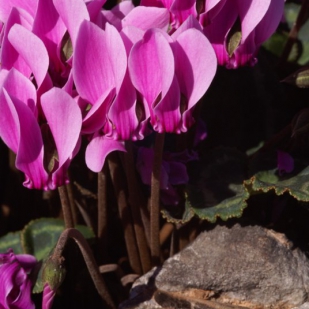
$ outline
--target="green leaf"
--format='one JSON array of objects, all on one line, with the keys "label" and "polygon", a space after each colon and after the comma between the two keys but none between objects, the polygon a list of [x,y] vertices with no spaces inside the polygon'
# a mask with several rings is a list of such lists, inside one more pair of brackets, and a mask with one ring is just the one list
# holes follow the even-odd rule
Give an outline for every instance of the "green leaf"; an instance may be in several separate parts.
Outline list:
[{"label": "green leaf", "polygon": [[21,232],[19,231],[17,232],[12,232],[5,235],[0,238],[0,252],[5,253],[8,249],[12,248],[15,254],[20,254],[24,253],[21,244]]},{"label": "green leaf", "polygon": [[277,175],[277,169],[259,172],[248,180],[245,181],[245,185],[252,188],[252,190],[257,191],[267,192],[273,189],[277,195],[281,195],[287,192],[288,193],[299,201],[308,202],[309,200],[309,167],[307,167],[298,174],[290,178],[282,179]]},{"label": "green leaf", "polygon": [[[48,218],[43,218],[31,221],[23,230],[21,235],[22,245],[25,253],[31,254],[35,256],[38,261],[42,260],[47,257],[50,252],[56,244],[60,235],[64,229],[64,224],[63,220]],[[83,234],[86,239],[94,237],[93,231],[87,227],[79,225],[80,226],[75,227]]]},{"label": "green leaf", "polygon": [[194,214],[198,216],[199,218],[207,220],[213,223],[217,222],[216,221],[218,217],[225,221],[231,218],[236,217],[241,217],[243,211],[247,206],[246,202],[250,195],[249,193],[243,185],[244,184],[230,184],[229,188],[233,194],[233,196],[229,198],[224,199],[219,203],[213,206],[207,207],[204,199],[203,192],[193,189],[193,193],[189,194],[189,198],[187,202],[193,210]]},{"label": "green leaf", "polygon": [[[177,205],[176,209],[165,209],[161,211],[161,213],[164,219],[168,220],[166,221],[168,222],[176,224],[183,224],[189,221],[193,218],[194,214],[194,212],[190,204],[186,202],[184,206],[185,206],[185,208],[182,212]],[[177,211],[178,209],[179,211],[179,212]]]}]

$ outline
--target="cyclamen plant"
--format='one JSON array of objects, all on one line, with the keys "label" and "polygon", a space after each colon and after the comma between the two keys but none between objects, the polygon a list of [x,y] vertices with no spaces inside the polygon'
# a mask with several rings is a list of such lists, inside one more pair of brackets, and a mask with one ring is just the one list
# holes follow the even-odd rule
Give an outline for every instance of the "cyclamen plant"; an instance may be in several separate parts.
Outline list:
[{"label": "cyclamen plant", "polygon": [[[77,243],[103,303],[109,308],[116,307],[99,272],[91,250],[84,238],[75,228],[78,222],[77,207],[82,211],[80,215],[91,226],[91,220],[83,194],[92,196],[88,189],[82,188],[71,177],[81,156],[90,174],[98,173],[97,200],[96,233],[100,253],[105,252],[107,240],[107,204],[115,202],[123,229],[125,244],[131,271],[140,275],[162,262],[160,238],[160,212],[165,206],[187,207],[187,186],[190,182],[188,161],[199,161],[197,142],[207,137],[206,127],[200,132],[201,100],[213,82],[219,65],[232,69],[256,64],[260,47],[276,30],[283,16],[284,0],[185,0],[141,0],[137,7],[132,1],[121,1],[108,10],[104,8],[111,1],[101,0],[0,0],[1,44],[0,63],[0,138],[15,155],[15,167],[25,175],[24,187],[47,191],[58,189],[61,203],[65,229],[50,246],[49,251],[55,246],[50,255],[44,257],[43,270],[55,265],[56,273],[39,279],[43,293],[42,308],[51,308],[57,291],[64,278],[64,264],[63,252],[70,237]],[[31,299],[31,282],[27,274],[36,263],[34,256],[14,255],[13,250],[0,256],[3,261],[0,270],[4,290],[0,302],[3,308],[35,308]],[[280,175],[294,171],[294,160],[288,152],[278,149],[278,167]],[[174,150],[164,151],[164,135],[173,136]],[[149,186],[150,195],[144,194],[142,183]],[[25,266],[23,256],[31,265],[30,269]],[[114,187],[108,191],[108,183]]]}]

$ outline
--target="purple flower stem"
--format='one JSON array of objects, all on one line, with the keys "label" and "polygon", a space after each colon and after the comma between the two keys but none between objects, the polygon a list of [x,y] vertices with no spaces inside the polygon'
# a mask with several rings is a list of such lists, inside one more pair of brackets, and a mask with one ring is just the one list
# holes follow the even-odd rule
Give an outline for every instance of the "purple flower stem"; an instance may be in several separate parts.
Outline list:
[{"label": "purple flower stem", "polygon": [[[147,241],[146,233],[149,231],[149,221],[147,218],[143,218],[147,220],[142,221],[141,213],[144,211],[147,206],[147,202],[145,198],[140,194],[142,191],[136,177],[136,171],[134,162],[133,149],[133,144],[129,140],[126,144],[127,153],[124,154],[124,163],[127,179],[128,188],[129,194],[129,202],[133,220],[134,224],[133,224],[135,232],[142,268],[144,273],[148,272],[151,268],[151,258]],[[142,224],[146,222],[146,225]]]},{"label": "purple flower stem", "polygon": [[68,194],[68,191],[66,186],[61,186],[57,188],[59,189],[58,190],[61,202],[62,210],[65,224],[65,228],[72,228],[74,227],[74,223],[71,209],[70,202]]},{"label": "purple flower stem", "polygon": [[142,268],[140,258],[138,253],[138,249],[130,211],[125,190],[126,185],[124,180],[124,176],[122,172],[121,165],[118,155],[112,152],[107,158],[109,168],[111,177],[113,183],[115,194],[117,198],[118,207],[120,219],[123,227],[126,246],[127,251],[130,264],[133,271],[138,274],[142,274]]},{"label": "purple flower stem", "polygon": [[73,228],[69,228],[64,230],[60,236],[53,254],[51,258],[56,262],[61,260],[63,251],[68,240],[70,238],[74,239],[80,250],[82,254],[87,267],[95,286],[99,294],[105,303],[107,307],[106,308],[114,309],[116,308],[110,295],[107,289],[107,287],[99,271],[99,268],[94,258],[91,250],[87,242],[81,233],[77,230]]},{"label": "purple flower stem", "polygon": [[100,248],[100,253],[101,251],[103,258],[103,262],[104,260],[104,255],[106,255],[107,249],[106,251],[107,245],[107,182],[106,184],[108,169],[107,165],[106,163],[103,167],[102,171],[98,173],[98,229],[97,234],[99,242]]},{"label": "purple flower stem", "polygon": [[151,186],[150,209],[150,243],[151,255],[153,266],[160,265],[160,242],[159,238],[160,228],[160,176],[161,172],[162,158],[164,142],[165,134],[157,134],[156,137],[154,149],[154,158],[152,174],[151,181]]},{"label": "purple flower stem", "polygon": [[298,35],[300,29],[309,17],[309,0],[303,0],[302,3],[301,8],[298,15],[295,23],[290,31],[286,44],[279,60],[279,65],[283,65],[286,63],[292,49],[294,43],[296,42]]}]

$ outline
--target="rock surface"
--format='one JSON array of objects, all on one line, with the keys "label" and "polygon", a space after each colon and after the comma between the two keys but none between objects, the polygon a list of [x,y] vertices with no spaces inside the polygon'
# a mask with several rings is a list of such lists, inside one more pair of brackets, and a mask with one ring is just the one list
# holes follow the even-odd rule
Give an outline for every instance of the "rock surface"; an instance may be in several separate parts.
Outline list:
[{"label": "rock surface", "polygon": [[167,260],[162,267],[153,270],[141,278],[134,284],[130,300],[122,305],[121,308],[194,308],[199,309],[216,308],[227,309],[231,308],[278,309],[303,309],[308,308],[309,276],[309,262],[303,252],[293,246],[284,235],[258,226],[241,226],[237,224],[230,228],[218,225],[213,230],[203,233],[190,245],[178,254]]}]

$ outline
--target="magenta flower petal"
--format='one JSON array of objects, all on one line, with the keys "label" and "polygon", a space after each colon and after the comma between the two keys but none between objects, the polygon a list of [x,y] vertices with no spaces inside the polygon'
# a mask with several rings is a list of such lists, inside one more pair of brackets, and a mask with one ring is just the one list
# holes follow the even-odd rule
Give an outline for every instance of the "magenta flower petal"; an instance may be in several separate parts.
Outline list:
[{"label": "magenta flower petal", "polygon": [[143,38],[144,32],[144,31],[140,29],[133,26],[126,26],[121,30],[120,34],[124,43],[126,49],[127,55],[128,56],[134,44]]},{"label": "magenta flower petal", "polygon": [[107,135],[110,135],[114,136],[114,138],[124,140],[135,140],[139,138],[138,134],[137,129],[139,125],[139,121],[137,117],[136,108],[136,91],[131,82],[128,72],[127,72],[122,85],[117,96],[112,104],[110,109],[108,113],[108,117],[112,124],[113,132]]},{"label": "magenta flower petal", "polygon": [[204,26],[206,26],[212,23],[213,20],[217,15],[225,4],[227,0],[206,0],[204,4],[204,12],[200,14],[199,19],[200,23]]},{"label": "magenta flower petal", "polygon": [[49,63],[49,57],[46,49],[42,41],[38,37],[28,30],[19,24],[15,24],[11,29],[9,33],[8,37],[11,43],[21,56],[26,62],[33,73],[34,76],[39,89],[47,75]]},{"label": "magenta flower petal", "polygon": [[65,184],[67,181],[66,169],[68,160],[72,159],[75,148],[78,143],[81,129],[82,121],[81,112],[75,100],[70,95],[60,88],[53,88],[41,96],[41,105],[54,139],[56,145],[58,156],[58,169],[52,173],[52,185],[54,187]]},{"label": "magenta flower petal", "polygon": [[102,21],[102,28],[105,28],[105,25],[107,22],[111,24],[119,30],[121,30],[122,26],[122,19],[130,13],[130,11],[134,9],[134,4],[130,1],[122,1],[110,10],[103,10],[101,11]]},{"label": "magenta flower petal", "polygon": [[133,47],[130,54],[128,63],[130,75],[134,86],[144,97],[150,110],[151,110],[160,93],[162,98],[166,95],[172,83],[174,76],[174,59],[172,51],[168,41],[166,38],[165,34],[157,29],[150,29],[145,34],[142,40],[136,43]]},{"label": "magenta flower petal", "polygon": [[58,152],[59,166],[63,165],[67,159],[71,156],[79,138],[82,121],[81,112],[77,104],[73,98],[63,90],[59,88],[53,88],[41,96],[41,105],[49,126],[53,135]]},{"label": "magenta flower petal", "polygon": [[[4,309],[16,308],[25,309],[34,309],[35,307],[31,299],[31,282],[27,276],[27,272],[19,262],[18,255],[15,255],[11,249],[6,254],[0,254],[0,307]],[[32,263],[32,267],[36,264]],[[34,256],[30,259],[33,260]],[[28,255],[28,260],[30,257]],[[23,257],[26,258],[26,255]]]},{"label": "magenta flower petal", "polygon": [[174,40],[177,40],[177,37],[182,33],[189,29],[194,28],[198,30],[202,31],[202,28],[200,24],[197,20],[197,19],[192,16],[189,16],[186,20],[171,36]]},{"label": "magenta flower petal", "polygon": [[112,152],[115,151],[121,151],[126,152],[125,148],[122,142],[106,138],[103,136],[95,136],[91,141],[88,146],[86,150],[86,163],[89,169],[95,172],[100,172],[102,169],[107,155]]},{"label": "magenta flower petal", "polygon": [[44,43],[51,59],[51,66],[53,70],[59,71],[63,70],[63,65],[61,61],[58,53],[58,49],[61,43],[61,41],[66,31],[66,28],[63,22],[55,8],[52,0],[39,0],[38,5],[37,11],[34,22],[33,29],[33,33],[37,35]]},{"label": "magenta flower petal", "polygon": [[251,32],[252,32],[262,19],[267,11],[270,4],[271,0],[251,0],[249,1],[237,0],[240,19],[241,20],[242,42],[244,42],[247,38]]},{"label": "magenta flower petal", "polygon": [[284,1],[280,0],[271,0],[269,7],[263,19],[257,26],[255,30],[255,42],[258,46],[261,44],[271,36],[278,26],[283,15],[284,7]]},{"label": "magenta flower petal", "polygon": [[155,116],[152,118],[151,122],[155,131],[161,133],[165,132],[170,133],[181,133],[181,123],[180,100],[181,102],[179,85],[176,76],[175,76],[173,80],[172,84],[169,90],[162,100],[153,108],[153,112]]},{"label": "magenta flower petal", "polygon": [[218,6],[222,7],[225,4],[226,0],[206,0],[204,1],[205,3],[205,12],[208,12],[217,6]]},{"label": "magenta flower petal", "polygon": [[48,283],[47,282],[44,286],[43,291],[42,305],[42,309],[51,309],[53,304],[55,293],[50,287]]},{"label": "magenta flower petal", "polygon": [[3,82],[2,87],[4,87],[11,97],[15,97],[26,104],[35,115],[36,111],[36,90],[32,82],[26,77],[18,71],[14,69],[10,70]]},{"label": "magenta flower petal", "polygon": [[141,0],[140,5],[143,6],[147,6],[160,7],[164,7],[164,6],[161,0]]},{"label": "magenta flower petal", "polygon": [[197,17],[196,6],[196,0],[189,0],[185,1],[181,0],[174,0],[170,8],[171,13],[174,15],[175,19],[175,23],[174,27],[177,29],[189,16]]},{"label": "magenta flower petal", "polygon": [[9,16],[12,9],[12,8],[17,7],[23,9],[33,17],[35,17],[34,16],[36,12],[38,0],[26,0],[28,1],[22,0],[0,0],[0,20],[4,23],[8,22],[7,21],[8,16]]},{"label": "magenta flower petal", "polygon": [[29,188],[47,188],[48,176],[43,165],[43,143],[40,129],[32,112],[23,102],[15,98],[11,98],[4,87],[0,94],[1,119],[0,124],[0,135],[6,144],[17,154],[16,161],[16,167],[25,173],[26,179],[24,185]]},{"label": "magenta flower petal", "polygon": [[94,0],[86,2],[88,13],[89,11],[90,19],[92,22],[96,22],[97,19],[100,14],[102,8],[106,1],[107,0]]},{"label": "magenta flower petal", "polygon": [[76,39],[79,27],[83,20],[88,20],[90,19],[88,11],[85,2],[82,0],[53,0],[54,5],[57,11],[64,23],[70,35],[72,43],[74,49]]},{"label": "magenta flower petal", "polygon": [[15,256],[17,260],[21,266],[25,271],[27,273],[28,273],[33,269],[37,262],[36,258],[34,256],[27,254],[19,254]]},{"label": "magenta flower petal", "polygon": [[26,12],[19,9],[13,8],[6,24],[1,49],[1,63],[2,69],[10,70],[13,66],[15,68],[25,75],[25,76],[30,77],[31,73],[31,69],[24,59],[21,56],[12,45],[8,38],[9,33],[11,28],[16,24],[20,24],[30,30],[32,26],[33,18]]},{"label": "magenta flower petal", "polygon": [[110,107],[113,100],[115,96],[115,89],[110,90],[110,89],[103,93],[102,95],[92,107],[84,119],[83,122],[82,132],[85,134],[90,134],[94,133],[100,129],[105,125],[107,118],[106,114]]},{"label": "magenta flower petal", "polygon": [[119,89],[122,83],[126,71],[127,61],[125,48],[120,35],[114,27],[108,24],[107,23],[106,32],[95,25],[85,20],[81,25],[76,43],[76,48],[73,60],[73,74],[76,87],[81,97],[87,100],[93,104],[102,96],[102,94],[114,88]]},{"label": "magenta flower petal", "polygon": [[[176,66],[176,74],[179,84],[181,92],[187,100],[187,106],[186,110],[183,114],[183,124],[182,131],[186,131],[192,122],[191,117],[190,110],[204,94],[212,81],[216,71],[217,63],[216,56],[211,45],[203,33],[193,28],[182,33],[178,36],[173,48]],[[196,48],[197,44],[200,48]]]},{"label": "magenta flower petal", "polygon": [[122,27],[128,26],[128,25],[136,27],[146,31],[151,28],[158,28],[164,31],[168,31],[169,21],[169,13],[167,9],[163,8],[151,7],[146,7],[140,6],[133,9],[122,21]]}]

